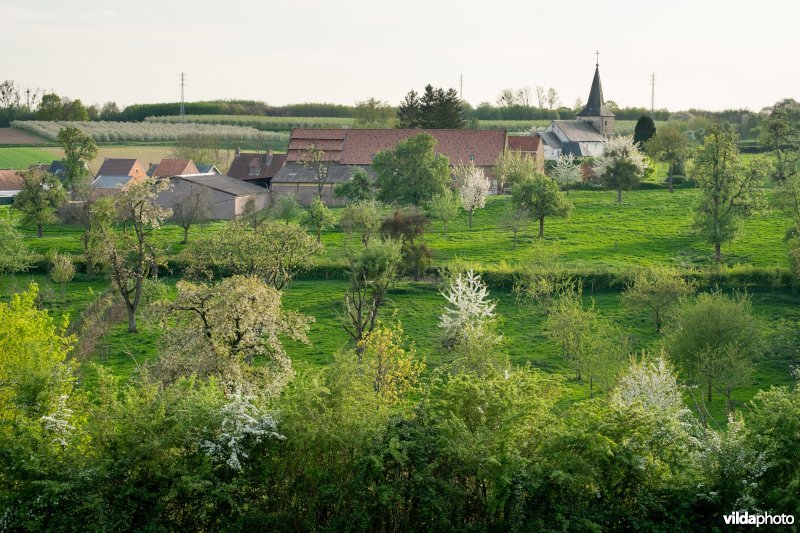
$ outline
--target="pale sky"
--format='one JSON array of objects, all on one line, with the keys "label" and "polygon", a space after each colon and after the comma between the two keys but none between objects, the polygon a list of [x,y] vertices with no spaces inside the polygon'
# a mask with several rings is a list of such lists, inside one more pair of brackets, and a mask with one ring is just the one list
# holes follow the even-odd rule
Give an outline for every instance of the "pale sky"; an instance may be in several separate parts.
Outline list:
[{"label": "pale sky", "polygon": [[656,107],[677,110],[694,107],[715,110],[744,107],[757,110],[788,96],[800,100],[799,30],[800,2],[793,0],[654,0],[480,1],[440,2],[416,0],[385,2],[358,0],[247,1],[138,0],[134,2],[83,0],[0,0],[0,80],[13,79],[23,86],[39,87],[90,104],[112,100],[124,104],[180,100],[179,72],[187,73],[186,101],[214,99],[257,99],[276,105],[309,101],[349,104],[373,96],[397,105],[411,88],[421,90],[425,84],[458,88],[460,73],[464,79],[464,98],[475,106],[482,101],[494,102],[503,88],[554,87],[567,106],[588,96],[597,49],[605,97],[623,106],[650,106],[650,72],[656,72]]}]

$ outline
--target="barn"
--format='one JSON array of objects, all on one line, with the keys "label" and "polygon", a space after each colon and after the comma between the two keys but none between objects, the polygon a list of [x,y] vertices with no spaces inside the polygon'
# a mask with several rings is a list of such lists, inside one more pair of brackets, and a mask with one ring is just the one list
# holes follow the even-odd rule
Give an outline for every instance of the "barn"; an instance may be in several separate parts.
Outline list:
[{"label": "barn", "polygon": [[200,190],[206,195],[211,207],[211,220],[235,220],[241,217],[245,212],[245,206],[251,200],[255,209],[260,210],[268,206],[270,197],[267,189],[225,175],[213,174],[189,174],[170,177],[170,188],[158,195],[157,202],[161,206],[171,208],[178,199],[187,197],[194,191]]}]

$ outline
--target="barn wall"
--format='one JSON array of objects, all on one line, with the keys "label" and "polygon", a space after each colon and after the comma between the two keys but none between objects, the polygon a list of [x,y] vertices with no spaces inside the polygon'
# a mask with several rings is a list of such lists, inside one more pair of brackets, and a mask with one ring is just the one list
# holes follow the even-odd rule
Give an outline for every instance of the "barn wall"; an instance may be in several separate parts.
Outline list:
[{"label": "barn wall", "polygon": [[[234,219],[235,213],[235,204],[236,196],[216,190],[207,188],[209,191],[209,199],[212,207],[211,220],[230,220]],[[204,187],[204,186],[177,179],[172,179],[170,189],[159,194],[156,201],[160,205],[164,207],[171,208],[177,198],[188,195],[193,187]]]},{"label": "barn wall", "polygon": [[[278,195],[290,193],[295,194],[299,202],[303,206],[309,206],[317,196],[317,185],[313,183],[275,183],[273,180],[271,187],[273,198]],[[322,198],[325,204],[329,206],[339,206],[344,205],[345,199],[334,197],[333,190],[336,184],[329,183],[323,186]]]}]

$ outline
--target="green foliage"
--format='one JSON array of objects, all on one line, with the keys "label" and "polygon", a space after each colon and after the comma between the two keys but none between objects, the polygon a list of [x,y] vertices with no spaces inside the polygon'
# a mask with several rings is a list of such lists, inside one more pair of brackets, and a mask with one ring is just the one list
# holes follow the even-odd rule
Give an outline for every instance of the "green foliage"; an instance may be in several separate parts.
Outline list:
[{"label": "green foliage", "polygon": [[428,213],[434,218],[441,221],[443,225],[443,236],[447,238],[447,229],[448,223],[457,217],[461,209],[462,205],[460,196],[456,191],[446,190],[442,193],[433,194],[427,205]]},{"label": "green foliage", "polygon": [[358,167],[353,169],[351,178],[346,182],[337,184],[334,188],[334,195],[341,198],[345,198],[349,203],[373,199],[375,195],[374,187],[370,175],[362,168]]},{"label": "green foliage", "polygon": [[394,110],[388,102],[381,101],[373,97],[371,97],[366,100],[357,102],[355,108],[355,125],[361,127],[388,127],[393,120]]},{"label": "green foliage", "polygon": [[634,272],[622,297],[623,304],[646,309],[653,311],[655,333],[660,332],[665,312],[682,299],[692,294],[695,289],[694,284],[682,278],[678,270],[672,267],[661,265],[654,265],[648,268],[638,270]]},{"label": "green foliage", "polygon": [[88,163],[96,157],[97,153],[97,146],[94,139],[80,129],[72,127],[66,127],[59,130],[58,134],[56,139],[63,150],[65,155],[64,162],[67,171],[67,175],[65,179],[65,185],[69,188],[81,182],[89,176]]},{"label": "green foliage", "polygon": [[436,139],[428,134],[422,133],[399,142],[394,149],[380,152],[375,155],[372,166],[377,175],[377,184],[379,188],[378,199],[388,203],[394,202],[421,206],[435,194],[440,194],[444,192],[450,180],[450,172],[448,159],[435,153]]},{"label": "green foliage", "polygon": [[638,119],[634,130],[633,141],[638,147],[643,148],[646,142],[653,138],[653,136],[657,133],[655,124],[653,119],[648,116],[643,116]]},{"label": "green foliage", "polygon": [[9,274],[13,274],[27,270],[32,264],[34,257],[25,242],[22,233],[15,228],[13,222],[8,218],[4,217],[0,217],[0,276]]},{"label": "green foliage", "polygon": [[435,88],[429,84],[425,88],[421,98],[413,90],[408,93],[398,109],[398,127],[403,128],[452,129],[461,129],[465,127],[465,122],[463,116],[462,103],[456,90],[452,88],[446,91],[442,88]]},{"label": "green foliage", "polygon": [[51,256],[51,263],[50,276],[54,283],[62,284],[62,296],[64,296],[64,284],[71,282],[75,275],[76,270],[74,264],[70,255],[56,252]]},{"label": "green foliage", "polygon": [[339,220],[339,224],[347,237],[358,236],[362,244],[366,245],[379,230],[385,215],[385,207],[382,203],[375,200],[368,199],[352,202],[343,208]]},{"label": "green foliage", "polygon": [[320,197],[316,197],[310,206],[304,213],[302,219],[302,223],[309,228],[315,231],[318,243],[321,243],[321,234],[324,229],[333,225],[335,218],[330,209],[325,204]]},{"label": "green foliage", "polygon": [[643,155],[631,137],[614,137],[607,142],[603,154],[595,159],[594,168],[600,178],[608,188],[617,190],[617,202],[622,203],[622,191],[631,189],[640,182],[647,168],[646,162]]},{"label": "green foliage", "polygon": [[772,151],[775,161],[772,174],[773,178],[780,182],[798,175],[800,171],[800,103],[792,99],[786,99],[778,102],[769,109],[769,116],[761,123],[759,139],[762,144]]},{"label": "green foliage", "polygon": [[514,185],[512,189],[512,204],[516,209],[523,210],[534,220],[539,222],[539,238],[544,237],[544,223],[545,217],[568,217],[574,206],[560,190],[558,185],[553,179],[538,173]]},{"label": "green foliage", "polygon": [[422,239],[430,223],[424,214],[415,209],[407,211],[397,210],[381,224],[381,231],[386,235],[399,240],[402,244],[403,261],[407,272],[411,273],[415,280],[419,280],[431,262],[431,253],[429,247]]},{"label": "green foliage", "polygon": [[668,169],[667,176],[671,192],[673,189],[673,180],[674,174],[678,173],[683,167],[691,152],[691,144],[687,136],[674,126],[668,124],[658,129],[654,136],[644,143],[643,147],[646,153],[655,159],[668,164]]},{"label": "green foliage", "polygon": [[13,207],[21,212],[23,223],[35,225],[37,230],[37,237],[42,237],[44,224],[55,222],[56,218],[55,214],[56,210],[66,199],[66,192],[57,177],[35,167],[30,170],[19,172],[22,179],[22,189],[14,198]]}]

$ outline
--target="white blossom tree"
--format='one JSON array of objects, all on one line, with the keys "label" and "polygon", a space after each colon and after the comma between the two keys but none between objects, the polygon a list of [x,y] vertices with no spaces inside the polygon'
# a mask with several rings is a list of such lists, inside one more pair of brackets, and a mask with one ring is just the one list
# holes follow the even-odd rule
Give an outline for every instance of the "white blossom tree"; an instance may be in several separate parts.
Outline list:
[{"label": "white blossom tree", "polygon": [[475,210],[484,207],[486,199],[490,189],[490,181],[485,175],[483,169],[473,164],[467,165],[459,165],[455,168],[454,172],[458,180],[462,206],[468,213],[468,223],[470,230],[472,227],[472,217]]},{"label": "white blossom tree", "polygon": [[594,167],[597,174],[608,187],[617,190],[617,203],[622,203],[622,189],[630,189],[640,181],[648,165],[645,156],[634,143],[632,136],[613,137],[608,140],[603,154],[595,159]]},{"label": "white blossom tree", "polygon": [[488,299],[489,292],[486,284],[482,282],[480,275],[471,270],[464,274],[458,274],[445,292],[441,293],[450,305],[443,310],[439,325],[443,329],[446,342],[454,342],[465,337],[468,331],[484,329],[494,318],[495,302]]},{"label": "white blossom tree", "polygon": [[574,184],[579,183],[584,179],[581,170],[581,166],[573,154],[559,154],[557,159],[556,164],[551,173],[552,179],[563,189],[569,191],[569,186]]},{"label": "white blossom tree", "polygon": [[622,407],[639,406],[650,412],[669,412],[674,413],[685,409],[682,396],[683,388],[678,382],[677,374],[667,360],[666,356],[663,352],[653,359],[647,359],[644,354],[641,360],[632,359],[630,364],[624,372],[611,396],[612,403]]}]

